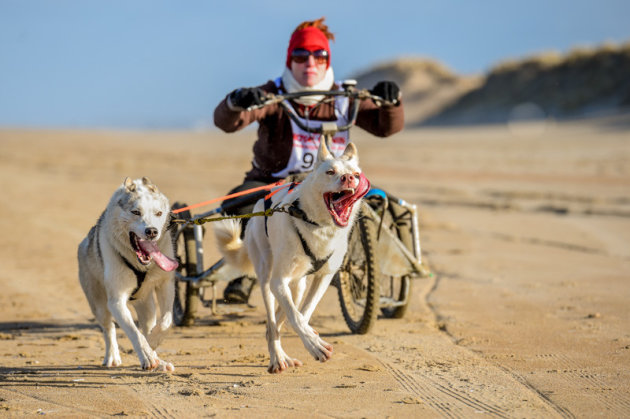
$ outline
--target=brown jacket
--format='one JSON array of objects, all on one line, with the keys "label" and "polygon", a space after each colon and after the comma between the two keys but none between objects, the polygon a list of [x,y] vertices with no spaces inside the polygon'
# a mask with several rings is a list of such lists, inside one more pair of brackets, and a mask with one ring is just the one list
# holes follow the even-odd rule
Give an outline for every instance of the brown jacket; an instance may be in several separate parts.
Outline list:
[{"label": "brown jacket", "polygon": [[[225,132],[234,132],[244,128],[256,120],[259,124],[258,138],[253,147],[254,160],[257,164],[252,163],[252,169],[246,173],[245,180],[257,180],[270,183],[277,180],[270,175],[279,171],[286,167],[291,153],[293,142],[293,135],[289,117],[281,106],[277,104],[267,106],[260,109],[249,111],[233,111],[228,108],[227,97],[217,106],[214,112],[214,122],[216,126]],[[379,137],[386,137],[402,130],[404,123],[404,116],[402,102],[396,106],[384,107],[378,107],[370,100],[363,100],[360,105],[356,125]],[[333,103],[325,103],[311,110],[310,118],[314,120],[327,121],[336,120]],[[277,94],[278,90],[274,82],[270,81],[259,87],[268,92]],[[300,116],[304,116],[302,107],[294,104],[294,108]]]}]

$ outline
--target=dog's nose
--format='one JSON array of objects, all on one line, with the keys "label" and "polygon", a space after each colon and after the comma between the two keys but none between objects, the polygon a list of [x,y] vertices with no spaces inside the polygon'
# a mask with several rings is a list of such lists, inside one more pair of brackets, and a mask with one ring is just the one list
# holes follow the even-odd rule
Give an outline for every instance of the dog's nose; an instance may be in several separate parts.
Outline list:
[{"label": "dog's nose", "polygon": [[145,234],[148,239],[153,239],[158,236],[158,232],[157,228],[153,227],[149,227],[145,229]]},{"label": "dog's nose", "polygon": [[356,186],[357,181],[356,177],[352,174],[343,174],[341,177],[341,181],[343,186],[353,188]]}]

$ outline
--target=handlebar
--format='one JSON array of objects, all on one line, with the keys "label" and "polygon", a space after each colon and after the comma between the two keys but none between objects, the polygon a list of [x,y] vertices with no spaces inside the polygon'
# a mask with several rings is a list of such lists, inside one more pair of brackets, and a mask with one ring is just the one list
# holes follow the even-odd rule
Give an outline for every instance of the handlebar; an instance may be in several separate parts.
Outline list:
[{"label": "handlebar", "polygon": [[[348,130],[355,124],[359,109],[359,105],[362,100],[371,99],[380,106],[381,104],[394,105],[394,103],[385,100],[381,97],[372,94],[366,89],[357,89],[355,80],[343,82],[341,90],[327,90],[307,91],[279,94],[268,93],[263,104],[251,109],[260,108],[274,104],[279,104],[286,111],[288,115],[300,128],[309,133],[324,134],[334,134],[334,133]],[[293,108],[285,101],[304,97],[317,95],[323,96],[331,98],[339,96],[343,96],[353,99],[348,113],[350,117],[347,124],[341,126],[334,122],[322,122],[321,126],[317,127],[310,127],[304,124]]]}]

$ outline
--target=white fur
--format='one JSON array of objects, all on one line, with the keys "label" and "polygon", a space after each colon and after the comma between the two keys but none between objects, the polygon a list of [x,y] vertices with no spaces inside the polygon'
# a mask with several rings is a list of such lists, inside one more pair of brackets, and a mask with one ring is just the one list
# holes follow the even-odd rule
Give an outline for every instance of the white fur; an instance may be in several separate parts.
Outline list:
[{"label": "white fur", "polygon": [[[129,231],[144,239],[147,227],[155,227],[159,233],[155,239],[162,253],[172,259],[174,252],[171,237],[167,230],[170,210],[168,199],[146,178],[132,181],[128,178],[115,192],[99,220],[78,247],[79,279],[92,311],[103,331],[105,346],[104,367],[114,367],[122,364],[117,341],[114,321],[122,328],[131,342],[143,369],[160,369],[166,371],[174,371],[173,365],[159,359],[155,349],[163,339],[165,333],[172,323],[172,307],[174,296],[174,274],[160,269],[153,260],[148,266],[143,266],[138,260],[129,240]],[[134,273],[122,260],[121,256],[134,265],[136,269],[146,271],[146,277],[133,302],[128,300],[137,286],[137,279]],[[128,304],[133,306],[137,314],[138,326],[134,323]],[[161,315],[157,318],[156,299]],[[130,211],[140,211],[140,217]]]},{"label": "white fur", "polygon": [[[253,217],[247,225],[244,241],[240,239],[240,223],[230,219],[216,224],[215,229],[218,246],[227,263],[247,273],[255,272],[260,284],[267,314],[267,336],[270,359],[268,371],[272,373],[281,372],[289,367],[303,365],[299,360],[289,357],[280,346],[280,329],[285,317],[301,339],[305,347],[314,358],[323,362],[330,359],[333,350],[331,345],[323,340],[309,324],[310,318],[329,285],[332,278],[342,264],[347,248],[348,236],[361,201],[355,203],[348,224],[342,228],[334,223],[323,200],[323,193],[342,190],[341,175],[360,173],[355,147],[351,143],[342,156],[336,159],[330,154],[322,141],[314,171],[289,194],[286,188],[272,196],[272,207],[290,204],[299,198],[301,208],[310,220],[316,222],[318,227],[284,213],[277,213],[267,219],[267,236],[264,217]],[[320,270],[309,276],[310,286],[307,293],[307,272],[312,267],[310,258],[305,254],[296,231],[297,228],[314,255],[320,260],[332,254]],[[254,207],[254,212],[263,210],[263,199]],[[276,299],[279,305],[277,314],[275,310]]]}]

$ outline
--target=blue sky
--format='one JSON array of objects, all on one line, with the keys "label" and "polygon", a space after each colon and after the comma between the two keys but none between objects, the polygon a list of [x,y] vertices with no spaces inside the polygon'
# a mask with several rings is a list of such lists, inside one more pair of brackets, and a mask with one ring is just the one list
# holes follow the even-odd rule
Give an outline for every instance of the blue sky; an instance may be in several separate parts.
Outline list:
[{"label": "blue sky", "polygon": [[311,2],[270,0],[248,1],[187,0],[183,1],[139,0],[0,0],[0,127],[66,128],[185,129],[211,125],[213,108],[233,88],[260,84],[280,74],[283,68],[289,36],[299,22],[324,16],[338,40],[332,44],[332,64],[338,79],[350,76],[376,63],[400,57],[415,56],[436,59],[460,74],[481,73],[504,59],[522,57],[549,50],[565,52],[576,46],[597,46],[608,40],[614,43],[630,41],[630,0],[537,0],[521,1],[499,0],[390,0],[386,1],[344,0]]}]

